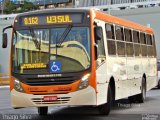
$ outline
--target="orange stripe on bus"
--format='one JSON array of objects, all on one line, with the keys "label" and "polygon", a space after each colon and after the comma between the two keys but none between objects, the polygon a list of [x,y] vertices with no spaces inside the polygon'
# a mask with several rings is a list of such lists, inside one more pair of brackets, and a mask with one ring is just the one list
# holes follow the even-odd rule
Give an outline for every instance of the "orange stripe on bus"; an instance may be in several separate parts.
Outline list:
[{"label": "orange stripe on bus", "polygon": [[78,81],[71,84],[63,85],[57,85],[43,86],[30,86],[23,83],[21,83],[22,86],[25,92],[25,93],[30,94],[55,94],[68,93],[77,91],[78,87],[79,87],[80,81]]},{"label": "orange stripe on bus", "polygon": [[132,22],[127,20],[124,20],[124,19],[109,15],[110,14],[106,14],[98,11],[95,11],[96,17],[95,18],[106,22],[109,23],[119,25],[130,28],[138,30],[145,32],[147,32],[153,34],[153,30],[151,28],[143,26],[137,23]]},{"label": "orange stripe on bus", "polygon": [[91,59],[92,63],[90,64],[92,64],[91,71],[91,76],[89,82],[89,83],[96,91],[96,66],[95,53],[94,46],[95,48],[94,43],[95,43],[94,34],[94,17],[93,19],[94,15],[93,17],[93,12],[94,11],[90,10],[90,18],[91,32],[91,50],[92,48],[91,52],[92,50],[91,55],[92,56]]}]

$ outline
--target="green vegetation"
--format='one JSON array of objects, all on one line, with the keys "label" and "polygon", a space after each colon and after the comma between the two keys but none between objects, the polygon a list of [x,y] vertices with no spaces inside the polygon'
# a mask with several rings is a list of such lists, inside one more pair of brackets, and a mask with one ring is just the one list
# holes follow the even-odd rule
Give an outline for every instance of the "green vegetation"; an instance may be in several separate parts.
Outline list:
[{"label": "green vegetation", "polygon": [[5,6],[4,7],[4,13],[8,14],[15,13],[20,13],[30,11],[39,9],[39,7],[30,2],[25,1],[24,4],[18,4],[20,5],[16,4],[15,4],[11,2],[6,2]]}]

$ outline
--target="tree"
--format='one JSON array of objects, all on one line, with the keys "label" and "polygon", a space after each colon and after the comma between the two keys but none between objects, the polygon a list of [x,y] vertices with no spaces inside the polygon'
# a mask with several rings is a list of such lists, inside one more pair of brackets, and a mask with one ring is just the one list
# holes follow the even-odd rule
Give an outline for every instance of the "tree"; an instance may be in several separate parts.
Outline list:
[{"label": "tree", "polygon": [[33,10],[37,10],[38,8],[39,7],[35,5],[31,2],[24,1],[24,4],[21,4],[20,6],[24,11],[24,12]]},{"label": "tree", "polygon": [[4,9],[4,13],[9,14],[14,13],[15,10],[16,12],[17,7],[18,6],[10,2],[6,2]]},{"label": "tree", "polygon": [[15,4],[11,2],[6,2],[4,12],[7,14],[16,13],[20,13],[30,11],[39,9],[37,8],[39,7],[30,2],[24,1],[24,4]]}]

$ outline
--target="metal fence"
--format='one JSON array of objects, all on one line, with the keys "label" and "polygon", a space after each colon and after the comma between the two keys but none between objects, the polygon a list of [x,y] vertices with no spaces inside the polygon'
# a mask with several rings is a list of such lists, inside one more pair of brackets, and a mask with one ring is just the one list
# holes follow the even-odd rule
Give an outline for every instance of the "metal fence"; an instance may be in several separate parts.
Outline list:
[{"label": "metal fence", "polygon": [[106,5],[111,4],[111,0],[74,0],[75,6],[76,7],[82,7],[95,6]]},{"label": "metal fence", "polygon": [[111,0],[111,4],[118,4],[129,3],[142,2],[156,1],[159,1],[157,0]]}]

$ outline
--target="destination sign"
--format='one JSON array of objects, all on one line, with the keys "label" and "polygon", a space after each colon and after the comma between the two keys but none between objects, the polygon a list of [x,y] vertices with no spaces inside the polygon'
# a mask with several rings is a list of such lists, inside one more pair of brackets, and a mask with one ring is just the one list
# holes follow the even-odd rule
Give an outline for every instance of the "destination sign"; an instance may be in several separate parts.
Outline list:
[{"label": "destination sign", "polygon": [[33,64],[23,64],[21,65],[21,69],[34,69],[43,68],[47,68],[47,65],[42,63],[35,63]]},{"label": "destination sign", "polygon": [[45,15],[29,16],[21,17],[21,25],[24,26],[29,26],[40,25],[44,25],[59,24],[63,24],[78,23],[82,23],[82,14],[64,14],[60,15]]}]

